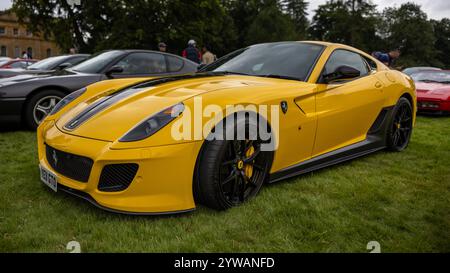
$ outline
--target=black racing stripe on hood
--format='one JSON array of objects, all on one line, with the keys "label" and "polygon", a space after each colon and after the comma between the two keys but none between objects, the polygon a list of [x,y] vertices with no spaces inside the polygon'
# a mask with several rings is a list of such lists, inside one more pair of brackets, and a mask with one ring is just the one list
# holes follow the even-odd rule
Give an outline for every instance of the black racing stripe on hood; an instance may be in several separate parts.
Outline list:
[{"label": "black racing stripe on hood", "polygon": [[105,97],[94,103],[88,107],[67,123],[64,128],[68,130],[73,130],[77,128],[82,124],[101,111],[118,102],[144,89],[166,83],[182,80],[198,78],[217,76],[224,75],[219,73],[200,73],[198,74],[194,74],[153,79],[130,87],[130,86],[122,90],[113,93]]},{"label": "black racing stripe on hood", "polygon": [[175,81],[177,81],[190,79],[201,78],[219,76],[229,75],[231,73],[227,72],[203,72],[201,73],[189,74],[185,75],[166,77],[154,79],[141,83],[135,86],[137,88],[145,88]]},{"label": "black racing stripe on hood", "polygon": [[[131,89],[126,89],[105,97],[101,99],[97,102],[91,105],[81,112],[75,118],[71,120],[65,125],[65,129],[69,130],[73,130],[82,124],[90,118],[101,111],[123,99],[130,96],[130,95],[135,94],[137,90],[135,88],[129,88]],[[138,89],[139,91],[143,89]]]}]

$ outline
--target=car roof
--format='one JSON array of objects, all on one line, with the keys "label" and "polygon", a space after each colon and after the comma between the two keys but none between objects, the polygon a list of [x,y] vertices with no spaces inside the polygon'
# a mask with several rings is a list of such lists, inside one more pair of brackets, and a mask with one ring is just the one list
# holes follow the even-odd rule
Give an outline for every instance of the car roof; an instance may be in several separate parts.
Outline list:
[{"label": "car roof", "polygon": [[126,53],[141,53],[139,52],[146,53],[150,53],[161,54],[171,56],[173,56],[181,59],[187,63],[192,63],[190,64],[198,65],[198,64],[180,56],[176,55],[171,53],[158,51],[154,50],[138,49],[114,49],[110,50],[106,50],[98,53],[102,53],[112,51],[120,51]]},{"label": "car roof", "polygon": [[418,71],[415,73],[413,74],[426,73],[439,73],[446,72],[450,72],[450,70],[440,69],[442,70],[424,70]]},{"label": "car roof", "polygon": [[22,59],[13,59],[9,60],[9,63],[18,62],[24,62],[22,61],[31,62],[36,62],[40,60],[34,59],[24,59],[20,58]]},{"label": "car roof", "polygon": [[153,53],[169,55],[173,55],[179,57],[179,56],[170,53],[153,50],[139,49],[113,49],[111,50],[106,50],[103,52],[114,51],[121,51],[127,53],[137,53],[141,52],[146,53]]},{"label": "car roof", "polygon": [[352,51],[362,55],[365,57],[370,59],[375,62],[379,65],[381,65],[381,62],[380,62],[374,58],[369,54],[363,51],[348,45],[337,43],[326,42],[320,41],[316,41],[307,40],[303,41],[287,41],[283,42],[263,43],[264,44],[273,44],[294,43],[303,43],[319,45],[323,46],[326,48],[330,48],[333,50],[338,49],[342,49]]},{"label": "car roof", "polygon": [[422,69],[437,70],[442,70],[442,69],[435,67],[419,66],[417,67],[409,67],[404,70],[411,69],[409,70],[416,69]]},{"label": "car roof", "polygon": [[79,53],[81,54],[70,54],[62,55],[52,56],[52,58],[55,57],[87,57],[91,55],[89,54],[83,54]]},{"label": "car roof", "polygon": [[[95,53],[97,54],[114,51],[117,51],[125,53],[140,53],[138,52],[147,53],[156,53],[169,55],[173,55],[174,54],[172,54],[165,52],[157,51],[153,50],[137,49],[112,49],[108,50],[105,50],[97,52]],[[178,56],[176,55],[174,55],[174,56]]]},{"label": "car roof", "polygon": [[345,45],[346,44],[335,43],[320,41],[304,40],[306,41],[286,41],[282,42],[264,43],[263,43],[259,45],[266,44],[280,44],[293,43],[291,44],[298,43],[303,43],[319,45],[326,47],[329,47],[339,49],[337,48],[345,49],[358,52],[363,54],[368,55],[368,54],[358,49],[351,46]]}]

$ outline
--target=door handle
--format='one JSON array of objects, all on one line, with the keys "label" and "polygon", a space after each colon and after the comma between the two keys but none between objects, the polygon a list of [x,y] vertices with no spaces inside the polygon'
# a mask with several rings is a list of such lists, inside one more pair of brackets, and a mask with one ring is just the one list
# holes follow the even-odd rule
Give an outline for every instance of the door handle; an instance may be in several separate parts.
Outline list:
[{"label": "door handle", "polygon": [[382,83],[378,82],[376,84],[375,82],[375,87],[378,88],[382,88],[383,87]]}]

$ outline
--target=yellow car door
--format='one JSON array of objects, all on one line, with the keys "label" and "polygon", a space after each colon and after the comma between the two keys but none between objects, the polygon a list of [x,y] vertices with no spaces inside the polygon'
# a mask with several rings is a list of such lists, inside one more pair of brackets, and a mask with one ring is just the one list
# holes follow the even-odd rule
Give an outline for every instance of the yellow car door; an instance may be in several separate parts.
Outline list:
[{"label": "yellow car door", "polygon": [[[372,70],[365,58],[359,54],[349,50],[341,49],[337,49],[330,56],[325,65],[318,83],[316,97],[316,106],[318,119],[316,139],[313,151],[313,157],[365,140],[367,133],[381,111],[384,99],[383,92],[383,84],[376,78],[376,70]],[[358,73],[354,75],[348,74],[339,76],[338,72],[343,69]]]}]

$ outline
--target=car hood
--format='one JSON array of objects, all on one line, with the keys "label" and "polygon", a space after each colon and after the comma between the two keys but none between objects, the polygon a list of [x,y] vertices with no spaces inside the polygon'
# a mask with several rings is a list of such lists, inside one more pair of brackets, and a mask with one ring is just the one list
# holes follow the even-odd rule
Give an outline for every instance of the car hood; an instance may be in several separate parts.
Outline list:
[{"label": "car hood", "polygon": [[449,99],[450,97],[450,84],[434,83],[430,83],[418,82],[416,83],[417,97],[420,98],[434,98]]},{"label": "car hood", "polygon": [[[274,85],[274,82],[263,78],[243,76],[214,76],[210,77],[204,77],[187,79],[164,83],[144,88],[134,88],[135,91],[127,92],[133,88],[128,87],[120,91],[106,90],[99,94],[95,91],[93,97],[88,98],[65,113],[57,120],[56,125],[61,131],[74,135],[94,139],[113,142],[120,138],[127,132],[145,119],[171,106],[196,96],[225,89],[244,89],[245,87]],[[67,125],[77,119],[76,118],[85,113],[94,105],[105,99],[107,96],[115,102],[107,107],[96,112],[76,127],[71,130],[67,130]],[[126,96],[119,95],[126,93]]]}]

